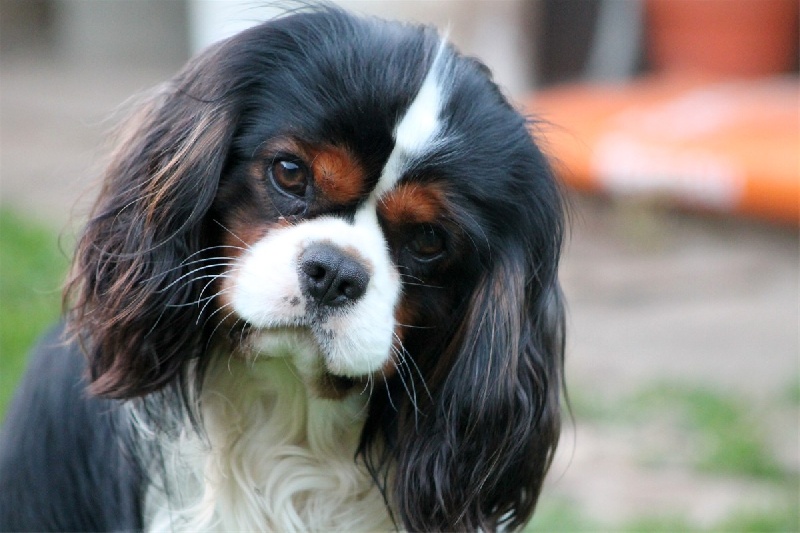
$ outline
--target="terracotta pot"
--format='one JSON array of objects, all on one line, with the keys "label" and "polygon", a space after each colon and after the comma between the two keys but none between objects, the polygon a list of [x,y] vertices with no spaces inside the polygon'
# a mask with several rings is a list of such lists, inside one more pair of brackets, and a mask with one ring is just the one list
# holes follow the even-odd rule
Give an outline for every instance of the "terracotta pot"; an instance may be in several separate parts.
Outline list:
[{"label": "terracotta pot", "polygon": [[796,68],[798,51],[798,16],[799,0],[646,0],[647,55],[651,66],[657,71],[699,73],[726,76],[749,77],[785,72]]}]

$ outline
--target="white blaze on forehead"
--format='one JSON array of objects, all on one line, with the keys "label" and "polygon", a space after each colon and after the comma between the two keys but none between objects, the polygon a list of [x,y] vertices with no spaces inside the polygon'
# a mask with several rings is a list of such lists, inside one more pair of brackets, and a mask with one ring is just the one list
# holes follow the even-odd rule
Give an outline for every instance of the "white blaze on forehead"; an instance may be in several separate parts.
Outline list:
[{"label": "white blaze on forehead", "polygon": [[445,41],[442,42],[434,61],[413,101],[396,126],[394,132],[394,148],[387,161],[373,193],[378,198],[391,189],[400,178],[410,162],[428,152],[436,142],[443,126],[440,117],[445,96],[440,77],[445,62],[444,55]]}]

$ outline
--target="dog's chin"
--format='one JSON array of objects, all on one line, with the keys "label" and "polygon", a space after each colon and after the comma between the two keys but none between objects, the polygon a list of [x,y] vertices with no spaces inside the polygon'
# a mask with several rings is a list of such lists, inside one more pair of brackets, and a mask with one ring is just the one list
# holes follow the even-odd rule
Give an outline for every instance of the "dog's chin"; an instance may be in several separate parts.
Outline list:
[{"label": "dog's chin", "polygon": [[359,393],[365,389],[374,374],[380,374],[389,361],[389,356],[374,368],[365,368],[361,365],[349,365],[345,362],[335,360],[326,353],[311,330],[303,326],[287,326],[264,329],[249,328],[241,340],[239,353],[253,365],[277,361],[290,366],[293,374],[304,384],[311,395],[323,399],[340,400],[354,393]]}]

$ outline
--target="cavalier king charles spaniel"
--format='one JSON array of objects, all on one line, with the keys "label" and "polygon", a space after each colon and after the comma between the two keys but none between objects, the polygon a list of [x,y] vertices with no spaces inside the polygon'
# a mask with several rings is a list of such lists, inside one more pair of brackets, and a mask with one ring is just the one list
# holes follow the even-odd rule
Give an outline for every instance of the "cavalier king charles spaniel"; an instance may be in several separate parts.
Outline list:
[{"label": "cavalier king charles spaniel", "polygon": [[558,440],[563,376],[564,315],[557,274],[564,224],[561,193],[545,158],[529,134],[530,123],[508,102],[483,64],[458,52],[432,28],[351,15],[334,7],[324,6],[288,13],[210,47],[146,99],[123,124],[94,210],[79,241],[66,293],[67,321],[41,343],[6,418],[0,451],[0,528],[11,530],[87,530],[268,531],[491,530],[520,528],[532,515]]}]

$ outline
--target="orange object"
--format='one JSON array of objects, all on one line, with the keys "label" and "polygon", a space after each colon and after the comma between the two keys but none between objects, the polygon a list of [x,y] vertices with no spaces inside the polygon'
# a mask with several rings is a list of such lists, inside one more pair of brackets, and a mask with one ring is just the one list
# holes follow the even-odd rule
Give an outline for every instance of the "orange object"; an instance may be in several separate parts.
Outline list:
[{"label": "orange object", "polygon": [[648,60],[655,71],[701,73],[715,75],[743,77],[760,76],[790,71],[797,65],[798,45],[798,0],[646,0],[646,45]]},{"label": "orange object", "polygon": [[624,85],[577,85],[558,88],[534,94],[527,102],[529,112],[540,119],[535,130],[565,183],[577,189],[607,192],[611,194],[653,197],[707,210],[742,213],[795,224],[800,223],[800,86],[796,77],[741,81],[705,81],[684,77],[653,76]]}]

